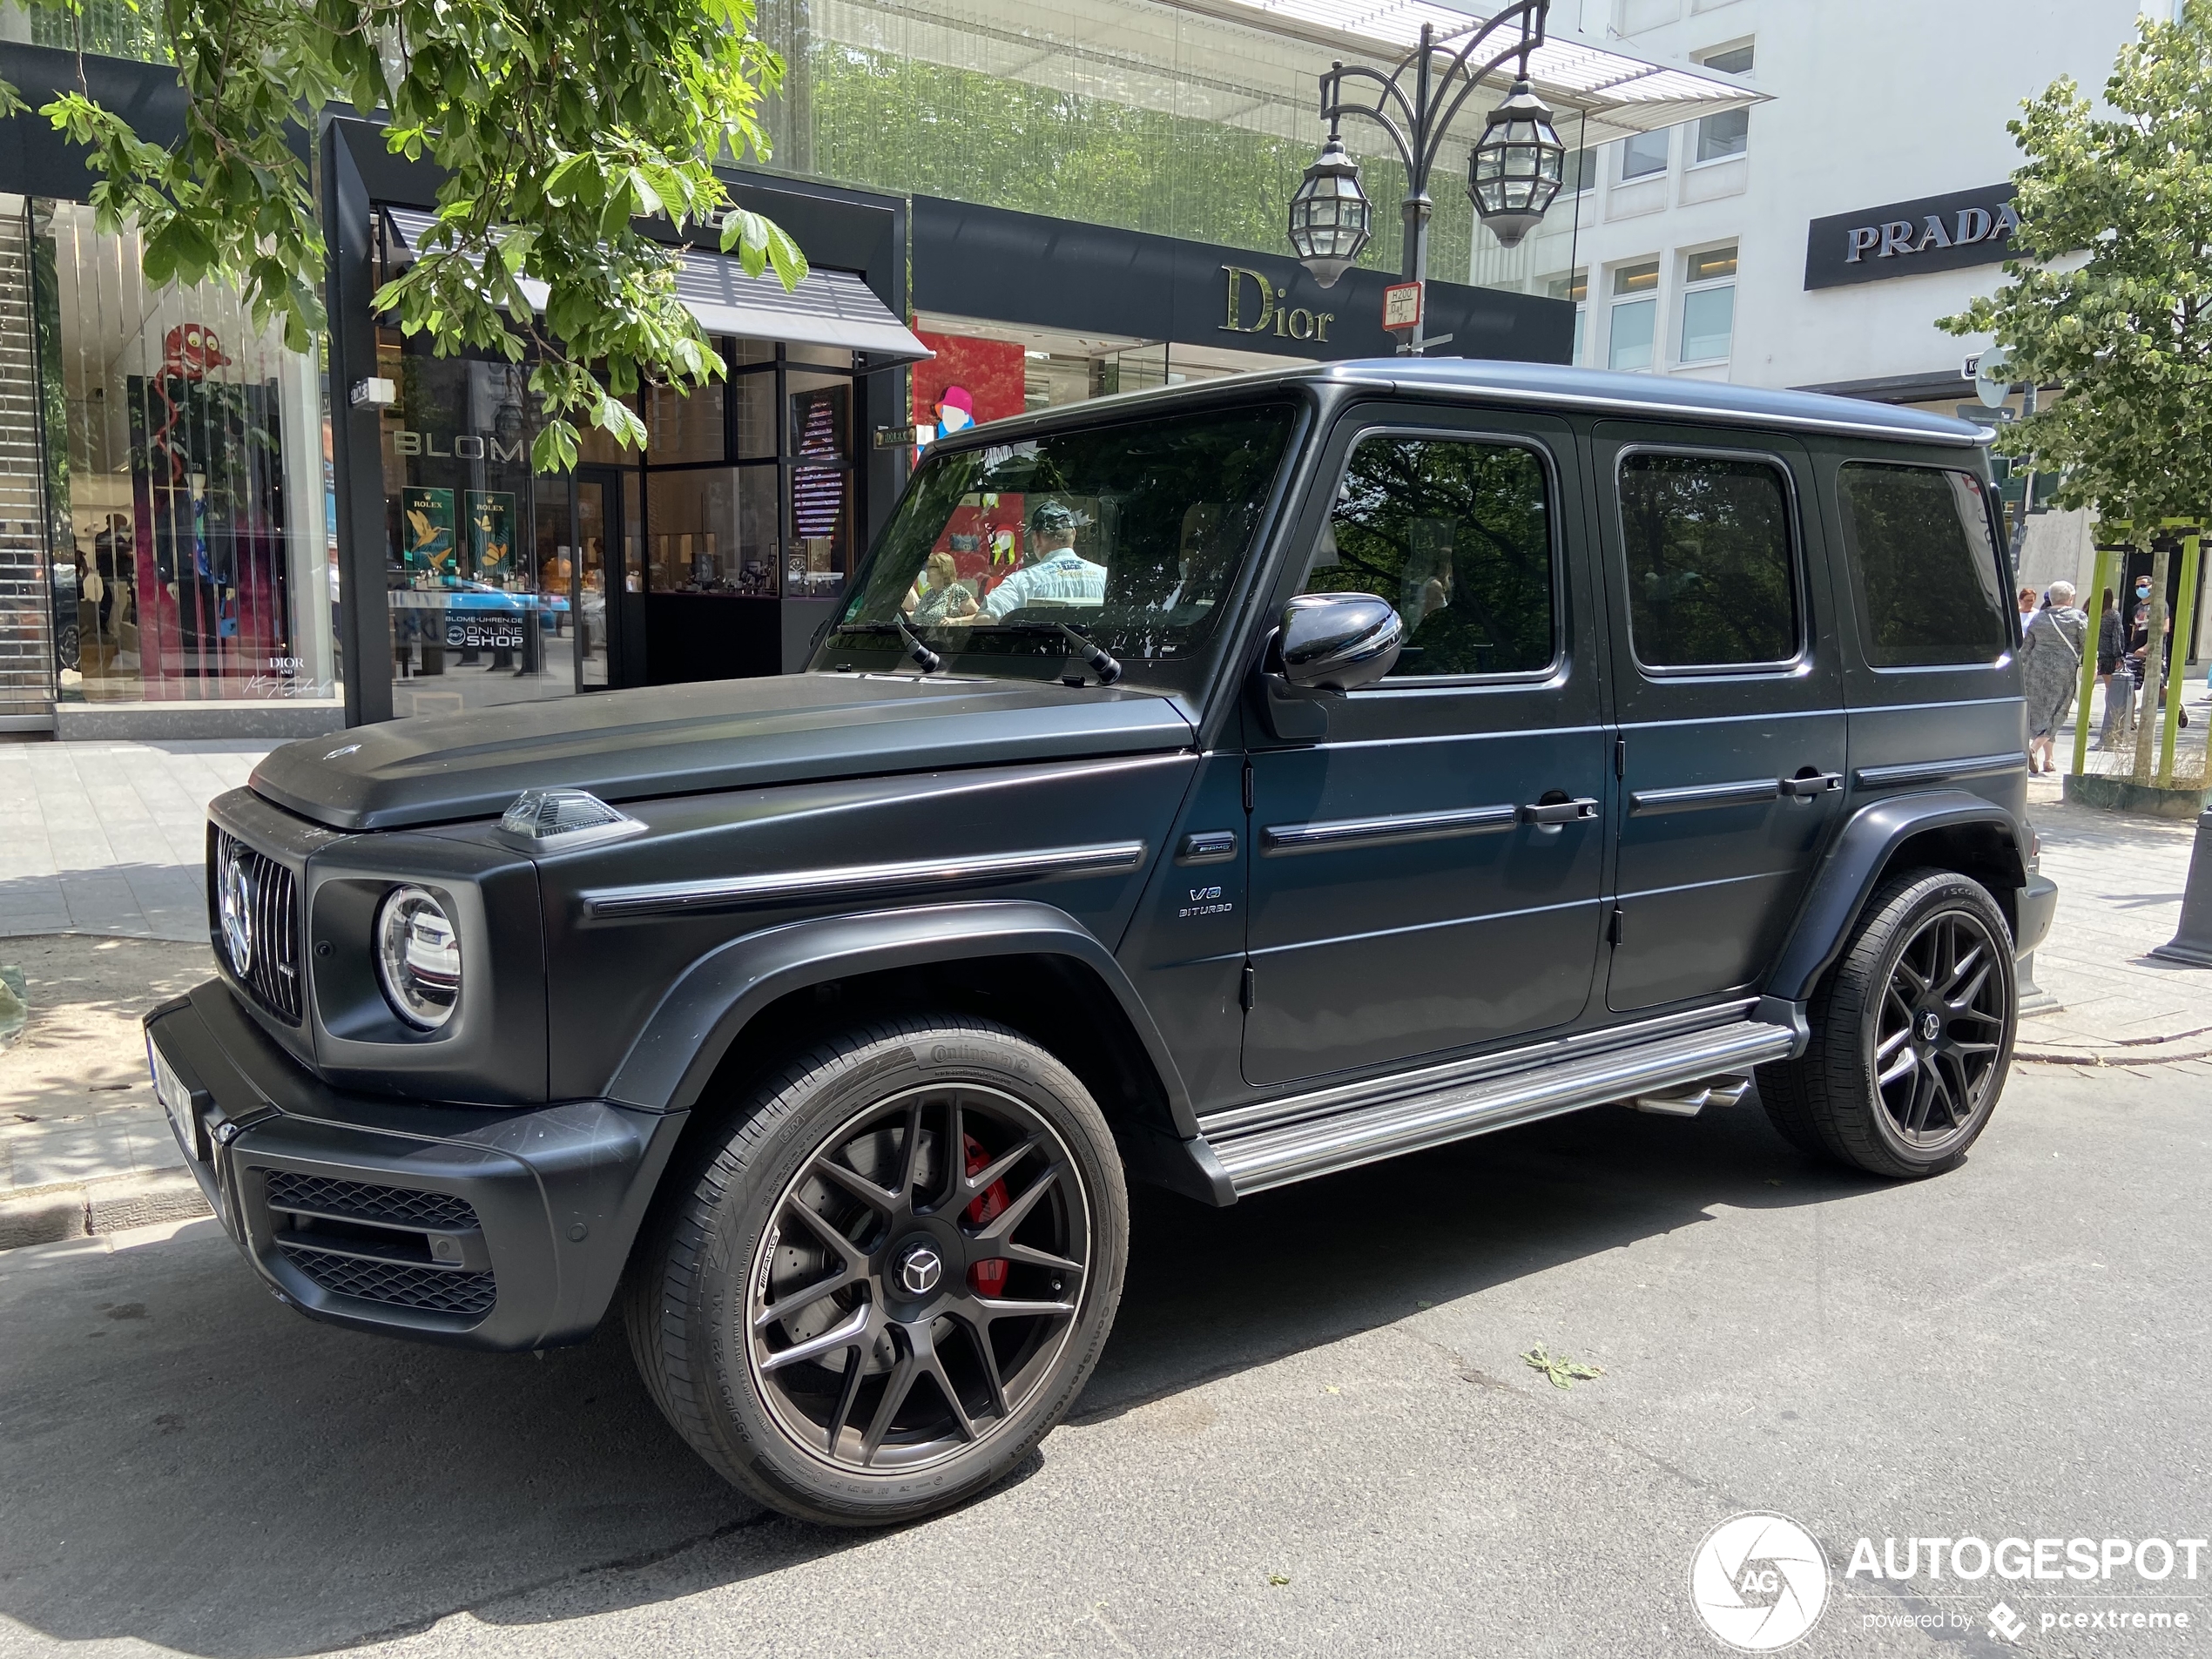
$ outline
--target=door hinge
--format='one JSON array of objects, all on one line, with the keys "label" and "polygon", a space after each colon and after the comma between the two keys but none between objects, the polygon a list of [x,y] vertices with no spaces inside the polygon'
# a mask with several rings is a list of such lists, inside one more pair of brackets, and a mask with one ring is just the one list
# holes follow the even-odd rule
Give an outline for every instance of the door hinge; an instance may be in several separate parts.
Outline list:
[{"label": "door hinge", "polygon": [[1240,1001],[1243,1009],[1249,1013],[1256,1005],[1256,972],[1252,964],[1248,961],[1243,968],[1241,978]]},{"label": "door hinge", "polygon": [[1254,774],[1251,764],[1248,760],[1244,765],[1242,774],[1242,798],[1244,810],[1249,814],[1254,808]]},{"label": "door hinge", "polygon": [[1614,753],[1614,768],[1616,779],[1625,779],[1626,753],[1626,740],[1624,737],[1616,738]]},{"label": "door hinge", "polygon": [[1622,942],[1624,933],[1624,913],[1621,907],[1616,907],[1610,912],[1607,927],[1607,939],[1609,943],[1617,946]]}]

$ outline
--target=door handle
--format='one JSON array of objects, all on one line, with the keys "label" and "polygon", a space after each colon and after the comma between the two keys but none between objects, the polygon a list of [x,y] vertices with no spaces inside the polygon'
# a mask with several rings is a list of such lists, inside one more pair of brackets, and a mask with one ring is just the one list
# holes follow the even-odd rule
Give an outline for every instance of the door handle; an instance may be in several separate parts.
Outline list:
[{"label": "door handle", "polygon": [[1778,780],[1781,793],[1787,798],[1804,799],[1840,789],[1844,784],[1840,772],[1817,772]]},{"label": "door handle", "polygon": [[1525,804],[1518,807],[1518,816],[1522,823],[1547,826],[1558,826],[1568,823],[1594,819],[1599,815],[1600,803],[1594,799],[1580,798],[1562,801]]}]

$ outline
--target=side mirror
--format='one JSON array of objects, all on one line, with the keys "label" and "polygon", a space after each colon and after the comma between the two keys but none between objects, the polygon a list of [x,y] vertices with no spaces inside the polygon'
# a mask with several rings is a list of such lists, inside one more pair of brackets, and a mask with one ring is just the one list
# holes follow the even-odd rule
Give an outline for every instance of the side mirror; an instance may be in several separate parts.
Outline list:
[{"label": "side mirror", "polygon": [[1316,593],[1294,597],[1285,609],[1278,640],[1284,678],[1290,686],[1304,691],[1344,692],[1370,685],[1385,677],[1398,660],[1404,628],[1396,610],[1379,597],[1359,593]]}]

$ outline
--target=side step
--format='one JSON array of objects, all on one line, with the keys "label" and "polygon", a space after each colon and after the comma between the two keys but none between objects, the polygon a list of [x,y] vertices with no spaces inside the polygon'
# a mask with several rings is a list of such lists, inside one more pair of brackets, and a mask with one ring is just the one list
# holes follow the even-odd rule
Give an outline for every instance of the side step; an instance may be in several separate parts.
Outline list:
[{"label": "side step", "polygon": [[[1677,1115],[1696,1096],[1700,1106],[1742,1091],[1713,1080],[1744,1076],[1757,1064],[1786,1057],[1796,1049],[1797,1034],[1787,1026],[1741,1016],[1689,1030],[1665,1029],[1645,1040],[1592,1053],[1561,1052],[1571,1045],[1556,1044],[1499,1059],[1522,1062],[1474,1074],[1455,1066],[1379,1082],[1333,1111],[1300,1111],[1315,1096],[1266,1104],[1267,1119],[1251,1125],[1256,1109],[1218,1114],[1201,1127],[1239,1196],[1566,1112],[1642,1097],[1666,1101]],[[1408,1093],[1406,1085],[1426,1077],[1433,1081]],[[1332,1104],[1352,1091],[1329,1090]]]}]

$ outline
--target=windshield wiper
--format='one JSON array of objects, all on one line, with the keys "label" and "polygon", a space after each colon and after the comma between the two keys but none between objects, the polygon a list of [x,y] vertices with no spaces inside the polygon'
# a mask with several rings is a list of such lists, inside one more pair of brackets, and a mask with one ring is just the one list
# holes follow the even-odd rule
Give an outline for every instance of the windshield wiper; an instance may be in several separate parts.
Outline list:
[{"label": "windshield wiper", "polygon": [[905,642],[908,657],[918,665],[921,674],[927,675],[942,669],[942,658],[915,635],[901,617],[890,622],[872,622],[840,624],[832,630],[833,636],[849,635],[894,636]]},{"label": "windshield wiper", "polygon": [[1065,637],[1096,676],[1101,685],[1112,685],[1122,677],[1123,667],[1112,655],[1082,632],[1062,624],[1036,621],[1019,621],[971,624],[965,631],[970,633],[1008,632],[1049,637]]}]

